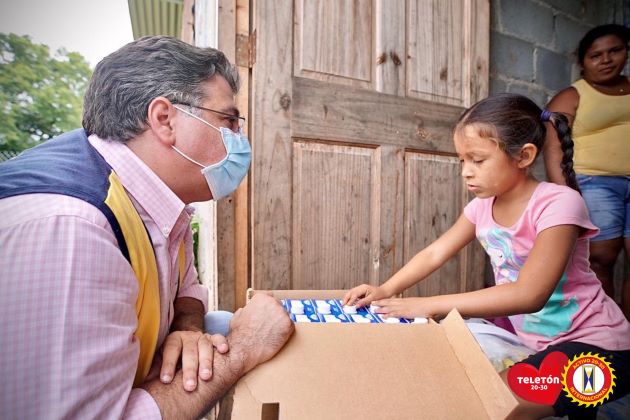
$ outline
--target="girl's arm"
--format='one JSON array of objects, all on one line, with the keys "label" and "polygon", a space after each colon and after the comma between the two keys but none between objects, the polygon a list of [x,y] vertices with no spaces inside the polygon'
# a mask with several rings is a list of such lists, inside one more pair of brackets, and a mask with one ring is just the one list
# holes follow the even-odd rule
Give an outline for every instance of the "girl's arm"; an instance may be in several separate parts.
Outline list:
[{"label": "girl's arm", "polygon": [[376,299],[386,298],[399,293],[430,275],[434,271],[440,267],[466,245],[475,239],[475,226],[462,214],[453,226],[436,240],[417,254],[403,267],[388,280],[379,287],[365,284],[353,288],[344,296],[343,304],[354,303],[358,306],[364,306]]},{"label": "girl's arm", "polygon": [[[545,123],[546,131],[546,138],[543,148],[544,154],[543,154],[547,176],[550,181],[562,185],[566,185],[566,181],[562,172],[561,164],[563,156],[563,152],[556,131],[550,122]],[[575,88],[570,87],[563,90],[553,97],[546,109],[550,111],[563,113],[568,118],[570,127],[572,127],[579,103],[579,94]]]},{"label": "girl's arm", "polygon": [[379,311],[387,316],[408,318],[419,317],[443,317],[455,307],[463,317],[477,317],[488,318],[536,312],[543,308],[562,276],[576,243],[580,228],[574,225],[559,225],[543,230],[538,236],[516,282],[500,285],[465,293],[428,297],[378,300],[373,303],[381,307]]}]

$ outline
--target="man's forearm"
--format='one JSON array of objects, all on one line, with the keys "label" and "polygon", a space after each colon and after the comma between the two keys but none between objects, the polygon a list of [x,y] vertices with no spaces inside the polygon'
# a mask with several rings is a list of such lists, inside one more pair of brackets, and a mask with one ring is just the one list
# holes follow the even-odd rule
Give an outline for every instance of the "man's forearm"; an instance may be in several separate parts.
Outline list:
[{"label": "man's forearm", "polygon": [[[212,377],[209,381],[199,380],[195,391],[185,391],[182,370],[176,373],[172,382],[165,384],[156,379],[146,381],[143,388],[149,392],[155,400],[164,418],[196,418],[208,411],[238,380],[242,376],[259,364],[265,362],[275,355],[286,342],[294,330],[293,324],[284,308],[277,299],[265,294],[254,295],[246,307],[236,312],[230,324],[230,332],[227,338],[228,352],[223,354],[215,350],[212,367]],[[155,366],[161,365],[157,360]]]},{"label": "man's forearm", "polygon": [[204,332],[204,306],[200,301],[194,298],[186,297],[176,298],[174,305],[174,316],[170,331],[197,331]]},{"label": "man's forearm", "polygon": [[170,419],[175,418],[179,419],[198,418],[207,412],[238,380],[245,373],[243,353],[237,349],[232,349],[226,355],[215,352],[213,366],[213,377],[208,381],[199,380],[196,390],[191,392],[185,391],[182,382],[182,370],[178,371],[170,384],[164,384],[157,379],[146,382],[143,387],[155,400],[160,410],[163,419]]}]

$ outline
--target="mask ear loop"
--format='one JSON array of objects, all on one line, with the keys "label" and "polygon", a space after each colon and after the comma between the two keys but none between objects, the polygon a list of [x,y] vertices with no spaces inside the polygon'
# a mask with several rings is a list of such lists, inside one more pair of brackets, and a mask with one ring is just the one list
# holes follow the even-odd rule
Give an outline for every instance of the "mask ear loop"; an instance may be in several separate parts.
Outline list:
[{"label": "mask ear loop", "polygon": [[171,146],[176,152],[189,161],[201,167],[201,168],[205,168],[206,166],[203,165],[191,158],[186,155],[182,152],[176,147],[175,146]]},{"label": "mask ear loop", "polygon": [[[173,105],[174,108],[206,124],[215,129],[216,129],[214,126],[191,113],[181,108],[176,105]],[[193,159],[189,157],[178,149],[178,148],[174,146],[175,145],[171,146],[176,152],[189,161],[201,167],[201,168],[205,168],[205,166]]]},{"label": "mask ear loop", "polygon": [[182,112],[199,121],[203,123],[220,132],[221,130],[210,123],[188,111],[185,110],[181,108],[176,105],[173,105],[174,108]]},{"label": "mask ear loop", "polygon": [[[213,126],[213,125],[199,117],[181,108],[176,105],[173,105],[174,108],[207,125],[216,130],[221,134],[221,138],[227,151],[227,147],[225,144],[221,130]],[[204,169],[207,167],[212,167],[223,162],[223,160],[227,159],[227,153],[225,159],[220,161],[215,164],[206,166],[189,157],[182,152],[175,146],[171,146],[176,152],[189,161],[195,164]]]},{"label": "mask ear loop", "polygon": [[[182,109],[176,105],[173,105],[174,108],[205,124],[214,129],[218,131],[221,135],[221,140],[227,153],[228,148],[221,129],[214,126],[210,123],[199,117],[187,111]],[[190,161],[204,168],[206,167],[184,155],[184,154],[173,146],[172,146],[176,151]],[[221,127],[230,131],[234,134],[238,134],[226,127]],[[226,158],[217,163],[220,163],[228,157],[226,153]],[[208,166],[213,166],[217,164],[215,164]],[[240,133],[239,131],[239,135],[243,135]],[[239,130],[240,132],[240,127]]]}]

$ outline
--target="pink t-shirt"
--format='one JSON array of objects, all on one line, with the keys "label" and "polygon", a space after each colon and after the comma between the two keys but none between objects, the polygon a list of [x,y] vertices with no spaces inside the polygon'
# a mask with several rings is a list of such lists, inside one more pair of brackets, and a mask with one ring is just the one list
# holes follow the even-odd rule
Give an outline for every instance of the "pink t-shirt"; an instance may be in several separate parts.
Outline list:
[{"label": "pink t-shirt", "polygon": [[580,194],[571,188],[541,181],[533,194],[525,210],[516,223],[510,227],[501,226],[494,221],[492,214],[493,198],[482,199],[476,198],[465,207],[464,214],[476,227],[476,236],[490,257],[497,285],[517,281],[519,273],[526,260],[538,234],[548,228],[560,225],[575,225],[583,228],[563,275],[545,306],[537,313],[509,316],[513,326],[525,345],[540,351],[551,345],[569,341],[577,341],[598,346],[610,350],[630,350],[630,325],[616,303],[605,294],[598,279],[588,263],[589,239],[599,231],[589,220],[587,208]]}]

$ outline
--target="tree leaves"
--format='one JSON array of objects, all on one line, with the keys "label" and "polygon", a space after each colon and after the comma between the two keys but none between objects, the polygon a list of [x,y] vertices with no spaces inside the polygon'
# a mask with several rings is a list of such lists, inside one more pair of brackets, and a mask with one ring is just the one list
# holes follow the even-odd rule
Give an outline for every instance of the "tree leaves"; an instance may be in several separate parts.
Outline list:
[{"label": "tree leaves", "polygon": [[19,151],[29,148],[69,130],[80,127],[83,96],[92,72],[85,58],[76,52],[68,52],[61,49],[52,55],[47,46],[33,43],[29,37],[0,33],[0,108],[2,117],[0,123],[0,150]]}]

